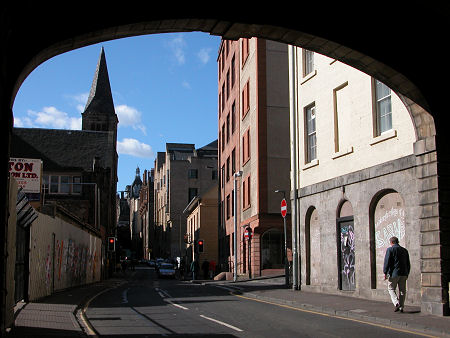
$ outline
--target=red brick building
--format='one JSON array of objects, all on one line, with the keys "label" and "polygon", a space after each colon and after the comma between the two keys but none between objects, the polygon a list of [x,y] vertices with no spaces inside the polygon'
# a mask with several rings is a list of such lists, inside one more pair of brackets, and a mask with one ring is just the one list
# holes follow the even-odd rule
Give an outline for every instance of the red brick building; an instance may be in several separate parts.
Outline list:
[{"label": "red brick building", "polygon": [[[283,222],[280,212],[280,203],[282,196],[273,191],[278,190],[289,191],[290,184],[289,177],[290,164],[289,151],[289,117],[288,64],[287,45],[271,41],[254,38],[248,39],[244,38],[236,41],[222,40],[218,57],[218,122],[220,183],[219,190],[220,209],[219,244],[219,262],[224,270],[234,271],[234,249],[233,245],[234,217],[237,217],[237,274],[256,276],[284,271],[284,245]],[[233,207],[235,178],[237,182],[237,209],[236,216]],[[253,235],[250,241],[243,235],[249,229]],[[241,177],[234,177],[235,172],[243,172]]]}]

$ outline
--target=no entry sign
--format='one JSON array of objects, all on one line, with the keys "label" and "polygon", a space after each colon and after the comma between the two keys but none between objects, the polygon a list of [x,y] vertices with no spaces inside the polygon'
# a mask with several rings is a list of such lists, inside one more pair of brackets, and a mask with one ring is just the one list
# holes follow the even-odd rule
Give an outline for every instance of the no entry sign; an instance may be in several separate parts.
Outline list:
[{"label": "no entry sign", "polygon": [[287,212],[287,203],[285,199],[283,198],[281,202],[281,214],[283,218],[286,216]]}]

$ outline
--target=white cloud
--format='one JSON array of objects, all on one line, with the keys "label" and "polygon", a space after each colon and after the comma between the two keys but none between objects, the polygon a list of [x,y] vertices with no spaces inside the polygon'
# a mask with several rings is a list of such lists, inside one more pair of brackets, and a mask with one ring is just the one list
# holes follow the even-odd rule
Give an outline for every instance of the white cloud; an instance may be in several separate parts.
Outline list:
[{"label": "white cloud", "polygon": [[184,50],[186,46],[186,43],[183,36],[181,35],[177,35],[176,37],[168,42],[168,45],[173,53],[174,56],[177,61],[180,65],[185,63],[185,52]]},{"label": "white cloud", "polygon": [[203,64],[204,64],[208,63],[210,58],[211,48],[202,48],[197,54],[198,57]]},{"label": "white cloud", "polygon": [[129,138],[125,138],[121,141],[117,141],[117,150],[119,154],[125,154],[137,157],[146,158],[150,158],[154,157],[154,153],[152,149],[148,144],[142,143],[135,139]]},{"label": "white cloud", "polygon": [[58,110],[56,107],[50,106],[48,107],[43,107],[41,111],[28,110],[27,115],[29,116],[20,118],[18,117],[15,118],[15,125],[25,127],[41,127],[45,128],[66,129],[74,129],[76,130],[81,129],[81,117],[77,118],[71,117],[65,112]]},{"label": "white cloud", "polygon": [[141,112],[134,108],[130,106],[124,105],[119,105],[115,107],[116,114],[118,115],[119,127],[124,126],[131,126],[134,130],[138,129],[142,131],[146,136],[146,130],[145,126],[141,122],[141,116],[142,116]]},{"label": "white cloud", "polygon": [[89,92],[86,92],[84,93],[72,95],[66,95],[64,96],[75,102],[75,104],[77,111],[81,113],[84,112],[85,107],[87,100],[89,96]]}]

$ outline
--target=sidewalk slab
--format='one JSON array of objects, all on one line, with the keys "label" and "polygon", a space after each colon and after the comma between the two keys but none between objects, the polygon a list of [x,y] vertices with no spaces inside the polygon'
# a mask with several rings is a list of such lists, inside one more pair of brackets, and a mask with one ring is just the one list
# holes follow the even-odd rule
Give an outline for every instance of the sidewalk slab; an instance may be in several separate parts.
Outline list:
[{"label": "sidewalk slab", "polygon": [[93,296],[106,288],[113,287],[123,282],[119,279],[110,279],[100,282],[58,291],[51,295],[29,303],[19,302],[15,309],[15,325],[7,334],[7,338],[24,337],[47,337],[51,336],[60,337],[86,337],[85,328],[77,316],[78,310]]}]

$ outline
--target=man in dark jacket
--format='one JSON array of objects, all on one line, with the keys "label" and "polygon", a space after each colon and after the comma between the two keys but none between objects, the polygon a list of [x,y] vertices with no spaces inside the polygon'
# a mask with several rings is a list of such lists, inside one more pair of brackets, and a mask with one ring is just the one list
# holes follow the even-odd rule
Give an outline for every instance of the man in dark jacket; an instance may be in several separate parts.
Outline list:
[{"label": "man in dark jacket", "polygon": [[[391,237],[390,242],[391,246],[386,251],[383,270],[384,274],[384,280],[388,279],[388,291],[395,307],[394,311],[403,311],[406,293],[406,283],[410,270],[410,265],[409,254],[407,250],[399,245],[399,241],[397,237]],[[396,289],[398,285],[399,293],[397,297]]]}]

